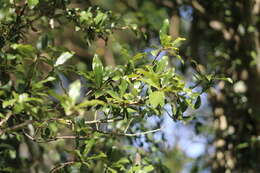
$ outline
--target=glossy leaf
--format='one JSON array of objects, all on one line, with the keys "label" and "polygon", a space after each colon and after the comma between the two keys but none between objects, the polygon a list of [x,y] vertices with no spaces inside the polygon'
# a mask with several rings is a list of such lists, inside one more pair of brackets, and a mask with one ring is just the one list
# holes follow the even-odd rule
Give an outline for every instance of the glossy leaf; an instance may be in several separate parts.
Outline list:
[{"label": "glossy leaf", "polygon": [[162,72],[167,68],[168,64],[168,57],[167,56],[163,56],[158,62],[156,68],[156,72],[161,73]]},{"label": "glossy leaf", "polygon": [[72,83],[69,87],[69,93],[68,91],[69,96],[72,100],[73,103],[77,103],[75,102],[79,99],[80,95],[81,85],[80,80],[76,80],[76,81]]},{"label": "glossy leaf", "polygon": [[65,52],[61,54],[56,61],[54,65],[54,67],[56,67],[63,64],[68,60],[73,57],[73,53],[69,52]]}]

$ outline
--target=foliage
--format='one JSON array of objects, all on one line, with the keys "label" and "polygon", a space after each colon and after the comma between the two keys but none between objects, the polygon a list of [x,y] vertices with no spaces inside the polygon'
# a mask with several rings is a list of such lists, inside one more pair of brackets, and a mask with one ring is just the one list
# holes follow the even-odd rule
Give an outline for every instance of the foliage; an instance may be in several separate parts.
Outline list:
[{"label": "foliage", "polygon": [[[213,81],[219,78],[214,75],[207,75],[198,70],[194,74],[194,86],[188,87],[183,76],[177,73],[174,68],[168,65],[169,57],[176,57],[181,63],[185,63],[179,54],[178,44],[185,39],[181,38],[173,39],[168,33],[170,23],[166,19],[159,33],[161,46],[155,46],[151,52],[141,52],[133,54],[126,49],[120,49],[120,55],[128,60],[125,64],[112,67],[103,65],[102,58],[96,53],[93,57],[91,69],[83,69],[72,63],[76,53],[61,45],[55,44],[55,38],[53,33],[62,32],[64,26],[69,26],[82,36],[86,45],[91,46],[96,39],[100,38],[106,41],[110,35],[119,30],[129,30],[140,35],[144,34],[133,24],[126,23],[110,11],[103,10],[99,7],[90,7],[86,9],[72,8],[68,0],[29,0],[25,3],[5,0],[1,3],[0,49],[0,108],[0,134],[1,138],[0,167],[1,172],[10,172],[27,171],[31,161],[37,165],[32,165],[30,169],[46,171],[52,167],[51,172],[56,172],[62,170],[66,172],[78,171],[111,172],[150,172],[154,170],[165,172],[166,168],[162,164],[159,158],[155,159],[134,145],[136,139],[145,137],[150,146],[156,146],[156,142],[151,138],[151,133],[161,131],[161,126],[153,129],[149,125],[148,119],[153,116],[161,119],[165,115],[170,116],[173,120],[186,121],[184,114],[188,107],[198,109],[201,103],[200,95],[213,85]],[[47,142],[58,142],[52,152],[57,152],[57,157],[51,164],[39,163],[51,149],[47,147]],[[62,75],[75,76],[75,80],[66,86]],[[30,156],[22,156],[20,148],[24,149],[24,143],[29,149]],[[67,149],[65,143],[59,141],[67,139],[73,141],[73,148]],[[39,39],[35,42],[28,41],[31,34]],[[198,85],[202,86],[202,90],[198,92],[193,90]],[[166,110],[166,105],[170,105],[172,111]]]}]

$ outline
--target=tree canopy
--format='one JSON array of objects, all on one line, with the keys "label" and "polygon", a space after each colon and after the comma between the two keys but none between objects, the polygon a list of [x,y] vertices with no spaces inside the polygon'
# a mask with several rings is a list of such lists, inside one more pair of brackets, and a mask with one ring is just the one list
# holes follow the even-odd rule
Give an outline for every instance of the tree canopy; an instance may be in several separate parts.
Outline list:
[{"label": "tree canopy", "polygon": [[[190,110],[199,110],[202,103],[201,95],[207,91],[212,109],[213,122],[202,127],[214,125],[214,139],[209,141],[215,145],[215,153],[210,162],[204,160],[204,165],[210,164],[212,172],[245,171],[257,172],[257,152],[259,152],[259,116],[258,99],[254,97],[259,93],[254,84],[258,84],[259,78],[257,71],[260,41],[258,31],[260,2],[239,0],[230,2],[217,1],[213,3],[200,0],[187,1],[183,0],[137,1],[108,0],[104,1],[58,0],[2,0],[0,7],[0,149],[0,168],[1,172],[136,172],[171,172],[164,161],[168,150],[162,145],[167,142],[163,130],[169,128],[162,125],[167,116],[173,121],[185,123],[195,122],[195,126],[202,129],[201,122],[196,121],[197,114],[192,114]],[[199,172],[201,164],[193,165],[192,172]],[[181,157],[185,157],[175,148],[172,152]],[[181,165],[183,160],[174,160]],[[197,129],[198,134],[204,132]],[[212,133],[205,129],[204,133]],[[157,132],[161,137],[156,137]]]}]

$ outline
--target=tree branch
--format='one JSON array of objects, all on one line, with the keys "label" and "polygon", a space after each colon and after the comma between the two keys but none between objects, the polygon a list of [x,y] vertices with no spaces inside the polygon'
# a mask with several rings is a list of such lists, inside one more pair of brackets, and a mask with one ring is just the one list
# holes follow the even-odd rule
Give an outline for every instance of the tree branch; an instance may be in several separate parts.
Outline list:
[{"label": "tree branch", "polygon": [[104,123],[110,123],[123,120],[123,118],[118,118],[116,119],[113,118],[109,119],[103,119],[99,120],[85,121],[85,124],[89,124]]},{"label": "tree branch", "polygon": [[33,120],[28,120],[20,124],[13,126],[9,128],[8,128],[1,130],[0,128],[0,136],[5,133],[11,131],[19,130],[20,129],[34,122]]},{"label": "tree branch", "polygon": [[124,133],[126,133],[129,127],[133,120],[133,118],[131,119],[130,120],[127,125],[124,131]]},{"label": "tree branch", "polygon": [[[39,143],[45,143],[54,141],[62,139],[78,139],[83,140],[81,139],[86,139],[90,138],[92,133],[84,136],[67,135],[63,136],[57,136],[53,138],[45,139],[38,139],[30,135],[24,131],[23,130],[24,135],[33,141]],[[98,130],[93,130],[93,132],[98,132],[106,135],[123,136],[133,137],[137,136],[146,135],[148,134],[157,132],[162,130],[162,126],[161,128],[156,129],[143,132],[133,133],[126,133],[110,132],[106,132]]]},{"label": "tree branch", "polygon": [[5,118],[3,118],[0,122],[0,127],[6,122],[8,121],[12,114],[11,112],[8,112]]},{"label": "tree branch", "polygon": [[162,126],[161,128],[156,129],[143,132],[133,133],[122,133],[114,132],[110,132],[96,131],[104,134],[119,136],[124,136],[133,137],[137,136],[146,135],[150,133],[154,133],[162,130]]}]

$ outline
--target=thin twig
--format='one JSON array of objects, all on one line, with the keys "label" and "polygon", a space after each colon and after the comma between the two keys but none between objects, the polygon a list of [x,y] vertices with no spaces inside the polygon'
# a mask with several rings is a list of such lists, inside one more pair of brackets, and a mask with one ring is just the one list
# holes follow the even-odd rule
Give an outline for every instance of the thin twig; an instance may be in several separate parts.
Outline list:
[{"label": "thin twig", "polygon": [[[76,136],[72,135],[66,136],[57,136],[53,138],[45,139],[38,139],[30,135],[24,131],[23,132],[25,136],[26,136],[33,141],[39,143],[45,143],[54,141],[62,139],[81,139],[79,140],[88,139],[91,135],[91,134],[84,136]],[[131,133],[133,134],[127,133],[110,132],[106,132],[98,130],[93,130],[93,132],[98,132],[107,135],[122,136],[126,136],[131,137],[145,135],[152,133],[154,133],[162,130],[162,127],[160,128],[148,131],[136,133]]]},{"label": "thin twig", "polygon": [[162,128],[158,128],[158,129],[151,130],[149,131],[134,133],[124,133],[110,132],[96,131],[103,134],[111,135],[120,136],[127,136],[131,137],[145,135],[150,133],[154,133],[162,130]]},{"label": "thin twig", "polygon": [[[97,118],[97,111],[95,111],[94,115],[94,119],[96,122]],[[98,129],[99,131],[99,123],[95,123],[97,131]]]},{"label": "thin twig", "polygon": [[123,120],[123,118],[118,118],[116,119],[112,118],[110,119],[105,119],[97,120],[89,121],[85,121],[85,124],[89,124],[104,123],[110,123]]},{"label": "thin twig", "polygon": [[94,90],[90,90],[84,95],[87,96]]},{"label": "thin twig", "polygon": [[148,134],[157,132],[162,130],[162,128],[157,128],[159,129],[156,129],[148,131],[136,133],[130,134],[122,133],[124,134],[119,134],[119,135],[132,137],[135,136],[147,135]]},{"label": "thin twig", "polygon": [[127,125],[124,131],[124,133],[126,133],[128,129],[129,128],[132,121],[133,121],[133,117],[132,120],[131,118]]},{"label": "thin twig", "polygon": [[53,138],[45,139],[38,139],[30,135],[24,131],[23,130],[24,135],[30,139],[31,140],[38,143],[44,143],[56,141],[62,139],[80,139],[80,140],[84,139],[88,139],[90,136],[91,135],[81,136],[67,135],[61,136],[57,136]]},{"label": "thin twig", "polygon": [[5,118],[0,121],[0,127],[6,122],[7,122],[10,117],[11,117],[12,113],[10,112],[8,112]]},{"label": "thin twig", "polygon": [[166,47],[167,48],[160,48],[158,52],[152,62],[152,65],[154,65],[156,60],[159,58],[160,54],[164,51],[168,52],[170,49]]},{"label": "thin twig", "polygon": [[[22,123],[9,128],[4,129],[0,129],[0,135],[1,135],[7,132],[12,131],[18,130],[28,125],[29,124],[37,122],[41,122],[58,121],[66,121],[66,122],[71,124],[72,122],[73,121],[59,118],[55,119],[57,118],[52,118],[52,119],[40,121],[34,120],[28,120]],[[123,118],[118,118],[116,119],[112,118],[114,119],[110,118],[112,119],[105,119],[89,121],[85,121],[85,124],[89,124],[106,123],[112,123],[114,122],[123,120]],[[2,123],[1,125],[3,124],[5,120],[2,120],[1,123]]]},{"label": "thin twig", "polygon": [[156,55],[152,62],[152,65],[154,65],[156,60],[157,60],[162,51],[162,49],[160,49]]},{"label": "thin twig", "polygon": [[57,166],[51,169],[50,172],[51,173],[53,173],[63,168],[68,165],[71,165],[77,162],[78,161],[70,161],[60,164],[60,166]]},{"label": "thin twig", "polygon": [[164,108],[164,109],[168,116],[172,118],[172,116],[166,108]]}]

